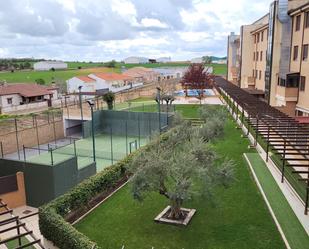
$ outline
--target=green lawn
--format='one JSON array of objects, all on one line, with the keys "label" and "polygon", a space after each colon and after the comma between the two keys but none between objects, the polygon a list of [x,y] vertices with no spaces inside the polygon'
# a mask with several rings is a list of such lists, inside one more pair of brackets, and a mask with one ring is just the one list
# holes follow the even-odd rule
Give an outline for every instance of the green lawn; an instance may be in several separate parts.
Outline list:
[{"label": "green lawn", "polygon": [[[186,118],[198,118],[199,116],[198,110],[200,106],[199,105],[189,104],[187,105],[175,105],[176,111],[177,111],[182,114],[183,117]],[[132,106],[131,111],[142,112],[156,112],[158,111],[158,107],[157,104],[148,105],[147,106],[145,102],[145,105],[140,105],[136,107]]]},{"label": "green lawn", "polygon": [[[69,79],[75,76],[88,75],[93,72],[91,68],[86,68],[88,69],[83,69],[79,70],[75,69],[61,70],[56,70],[55,72],[51,71],[15,71],[14,73],[8,72],[0,72],[0,81],[5,80],[9,83],[34,83],[36,79],[43,79],[46,83],[47,84],[51,84],[52,81],[61,82],[59,83],[64,82]],[[114,70],[110,69],[106,69],[102,67],[102,70],[112,71]],[[116,69],[113,71],[118,72],[120,70]],[[95,70],[98,71],[97,67]]]},{"label": "green lawn", "polygon": [[[6,244],[7,248],[10,249],[14,249],[19,246],[18,239],[14,240],[13,240],[7,243]],[[30,242],[26,237],[22,237],[22,240],[21,238],[22,245],[24,245],[30,243]],[[28,246],[30,247],[25,247],[28,249],[37,249],[33,246]],[[32,239],[31,241],[33,241]]]},{"label": "green lawn", "polygon": [[270,204],[281,227],[292,249],[309,249],[309,237],[296,216],[280,189],[261,157],[256,153],[250,153],[246,155],[252,166],[255,173]]},{"label": "green lawn", "polygon": [[[214,202],[201,198],[193,199],[183,205],[188,208],[196,208],[197,212],[187,228],[160,224],[156,224],[153,220],[155,216],[163,210],[168,203],[165,198],[156,193],[149,194],[145,201],[141,203],[133,200],[129,185],[123,188],[76,225],[77,229],[99,244],[103,248],[120,248],[124,245],[126,249],[162,248],[169,249],[260,249],[277,249],[286,248],[267,208],[251,176],[242,154],[248,152],[248,141],[240,137],[241,133],[235,129],[235,122],[229,120],[225,129],[225,137],[213,145],[220,155],[232,158],[236,162],[235,173],[235,181],[229,189],[217,188]],[[196,117],[198,106],[177,106],[177,110],[182,110],[186,117]]]},{"label": "green lawn", "polygon": [[65,62],[68,64],[68,68],[77,69],[78,67],[87,68],[100,67],[104,66],[104,63],[102,62],[97,62],[99,63],[95,62],[92,63],[88,62]]},{"label": "green lawn", "polygon": [[[123,66],[129,69],[129,68],[136,67],[140,67],[140,66],[148,68],[165,67],[185,67],[191,64],[189,63],[184,63],[186,62],[180,63],[174,62],[176,63],[162,63],[144,64],[120,64],[118,65]],[[225,64],[210,64],[210,66],[212,66],[214,70],[214,74],[219,75],[226,75],[227,71],[227,65]]]}]

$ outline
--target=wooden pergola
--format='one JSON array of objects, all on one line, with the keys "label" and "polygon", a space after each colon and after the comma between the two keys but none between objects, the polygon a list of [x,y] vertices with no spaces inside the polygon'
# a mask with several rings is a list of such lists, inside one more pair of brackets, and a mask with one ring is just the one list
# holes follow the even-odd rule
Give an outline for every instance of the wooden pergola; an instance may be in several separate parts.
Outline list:
[{"label": "wooden pergola", "polygon": [[301,124],[296,119],[285,114],[261,100],[253,96],[247,92],[222,78],[215,78],[215,86],[222,96],[225,96],[227,103],[231,108],[232,114],[236,116],[237,121],[241,121],[241,124],[247,126],[247,136],[250,132],[254,138],[254,145],[260,144],[266,150],[266,161],[269,161],[270,152],[272,152],[276,164],[279,168],[281,172],[281,181],[284,182],[286,178],[290,184],[298,194],[300,198],[304,203],[305,207],[305,214],[308,215],[309,185],[309,128],[308,124]]},{"label": "wooden pergola", "polygon": [[[24,222],[21,220],[27,217],[22,217],[22,218],[13,215],[13,210],[7,207],[7,203],[6,205],[0,198],[0,216],[1,218],[9,215],[9,217],[7,218],[0,219],[0,235],[4,233],[11,232],[15,232],[13,233],[17,234],[10,237],[0,241],[0,245],[4,245],[12,241],[17,240],[18,242],[18,246],[14,248],[16,249],[20,249],[25,248],[36,245],[40,248],[44,249],[44,247],[41,242],[41,240],[36,238],[33,233],[33,231],[29,230]],[[26,236],[27,236],[31,237],[31,241],[25,244],[22,243],[22,239]],[[13,231],[15,230],[16,232]]]}]

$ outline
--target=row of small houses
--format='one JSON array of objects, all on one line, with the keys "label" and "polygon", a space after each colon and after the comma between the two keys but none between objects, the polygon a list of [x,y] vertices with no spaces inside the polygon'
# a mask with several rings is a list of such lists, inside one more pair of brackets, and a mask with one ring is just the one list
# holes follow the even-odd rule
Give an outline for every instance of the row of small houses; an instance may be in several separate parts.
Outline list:
[{"label": "row of small houses", "polygon": [[[183,75],[186,69],[187,68],[161,69],[152,69],[141,67],[136,67],[125,71],[121,74],[115,73],[95,73],[84,76],[77,76],[67,80],[67,93],[74,94],[81,92],[86,98],[90,96],[103,94],[108,91],[117,92],[130,89],[132,88],[141,87],[144,83],[160,81],[166,79],[176,78],[180,79]],[[33,112],[43,110],[49,107],[61,105],[61,96],[59,93],[59,88],[54,85],[50,86],[44,86],[36,84],[26,83],[12,84],[2,83],[0,86],[0,113],[20,113]]]},{"label": "row of small houses", "polygon": [[171,69],[157,68],[153,69],[141,67],[136,67],[125,71],[121,74],[115,73],[94,73],[87,76],[77,76],[67,80],[67,92],[71,94],[77,93],[80,91],[84,93],[103,92],[105,91],[118,92],[129,89],[142,86],[144,83],[151,82],[157,82],[162,80],[173,79],[180,79],[183,75],[187,68],[177,68]]}]

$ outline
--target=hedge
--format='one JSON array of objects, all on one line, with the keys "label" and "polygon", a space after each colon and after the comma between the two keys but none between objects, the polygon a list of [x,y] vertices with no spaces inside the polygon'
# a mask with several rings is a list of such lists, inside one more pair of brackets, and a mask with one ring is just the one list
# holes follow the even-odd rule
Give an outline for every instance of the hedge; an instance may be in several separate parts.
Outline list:
[{"label": "hedge", "polygon": [[78,231],[69,223],[65,221],[64,217],[72,211],[81,208],[86,207],[89,202],[90,201],[99,194],[108,192],[111,187],[115,187],[118,182],[126,175],[126,171],[125,167],[132,159],[133,154],[116,164],[107,168],[101,172],[85,180],[68,192],[49,203],[39,209],[39,224],[40,230],[44,237],[54,243],[58,247],[62,249],[99,249],[99,247],[86,236]]},{"label": "hedge", "polygon": [[[61,249],[100,249],[100,247],[86,236],[75,229],[70,223],[65,220],[65,218],[71,211],[75,211],[81,208],[86,208],[90,201],[100,194],[108,193],[110,189],[116,186],[123,177],[127,176],[127,166],[142,150],[146,151],[150,150],[154,143],[150,142],[145,146],[129,155],[122,160],[85,180],[70,190],[70,191],[47,204],[39,208],[39,227],[42,234],[45,238],[53,242],[58,247]],[[166,141],[173,130],[173,128],[167,132],[161,134],[161,141]]]}]

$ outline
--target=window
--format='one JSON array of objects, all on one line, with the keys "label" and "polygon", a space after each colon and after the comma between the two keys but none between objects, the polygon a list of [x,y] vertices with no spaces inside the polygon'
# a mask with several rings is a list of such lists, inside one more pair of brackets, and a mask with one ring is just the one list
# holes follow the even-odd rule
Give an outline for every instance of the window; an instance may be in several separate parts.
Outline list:
[{"label": "window", "polygon": [[297,111],[297,116],[303,116],[303,112],[298,110]]},{"label": "window", "polygon": [[257,37],[257,43],[259,43],[260,39],[260,34],[258,32]]},{"label": "window", "polygon": [[260,61],[262,61],[263,57],[263,51],[261,51],[260,54]]},{"label": "window", "polygon": [[285,87],[286,85],[286,80],[279,77],[278,80],[278,86],[280,86]]},{"label": "window", "polygon": [[256,52],[256,61],[260,60],[259,59],[259,52]]},{"label": "window", "polygon": [[309,12],[306,12],[305,15],[305,28],[308,28],[309,26]]},{"label": "window", "polygon": [[308,57],[308,44],[304,44],[306,45],[303,45],[303,56],[302,57],[303,61],[307,61]]},{"label": "window", "polygon": [[257,79],[258,75],[258,70],[255,70],[255,76]]},{"label": "window", "polygon": [[7,98],[7,102],[8,104],[12,104],[12,98]]},{"label": "window", "polygon": [[296,59],[297,61],[298,55],[298,46],[294,46],[293,57],[294,62]]},{"label": "window", "polygon": [[305,91],[306,77],[302,76],[300,78],[300,91]]},{"label": "window", "polygon": [[299,31],[300,30],[301,22],[301,15],[297,15],[299,16],[296,16],[296,21],[295,26],[296,24],[295,28],[295,31]]},{"label": "window", "polygon": [[263,42],[264,38],[264,31],[262,31],[261,34],[261,42]]},{"label": "window", "polygon": [[253,61],[255,61],[255,51],[253,54]]},{"label": "window", "polygon": [[259,78],[261,81],[262,75],[262,71],[260,69],[259,74]]}]

